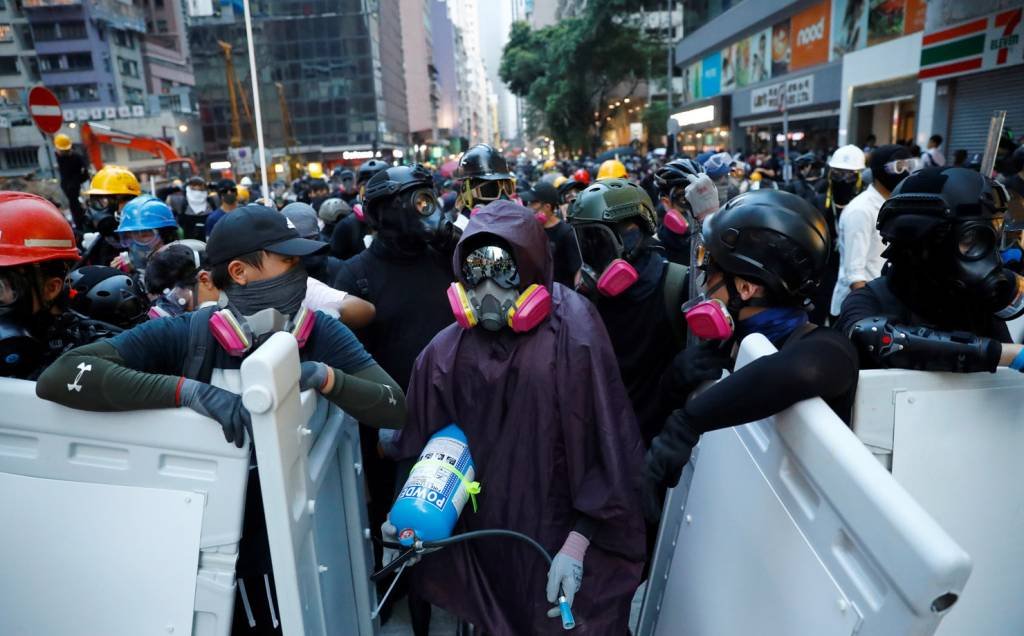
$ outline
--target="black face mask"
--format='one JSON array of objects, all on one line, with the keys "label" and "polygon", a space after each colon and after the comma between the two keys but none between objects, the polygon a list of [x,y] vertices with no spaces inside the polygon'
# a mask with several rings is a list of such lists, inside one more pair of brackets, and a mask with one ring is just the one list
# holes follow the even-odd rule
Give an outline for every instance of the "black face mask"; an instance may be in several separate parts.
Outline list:
[{"label": "black face mask", "polygon": [[844,208],[856,194],[857,185],[855,180],[852,182],[845,180],[829,178],[832,199],[833,203],[837,208]]}]

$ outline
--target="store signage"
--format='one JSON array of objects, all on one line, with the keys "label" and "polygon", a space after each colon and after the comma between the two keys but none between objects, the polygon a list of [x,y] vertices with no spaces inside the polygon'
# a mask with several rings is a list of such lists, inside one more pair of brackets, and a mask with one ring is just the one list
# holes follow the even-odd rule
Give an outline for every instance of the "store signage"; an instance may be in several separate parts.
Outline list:
[{"label": "store signage", "polygon": [[814,102],[814,75],[807,75],[771,85],[757,88],[751,90],[751,113],[773,112],[791,109],[809,105]]},{"label": "store signage", "polygon": [[791,17],[790,22],[790,42],[791,48],[789,70],[793,71],[827,62],[829,57],[831,2],[826,0]]},{"label": "store signage", "polygon": [[63,112],[63,122],[84,121],[97,121],[107,119],[141,118],[146,116],[145,108],[141,105],[134,105],[132,106],[104,107],[96,107],[85,109],[68,109]]},{"label": "store signage", "polygon": [[702,61],[702,73],[701,80],[702,94],[706,97],[712,97],[718,95],[721,91],[720,79],[721,65],[721,54],[717,51],[705,57]]},{"label": "store signage", "polygon": [[1024,64],[1024,46],[1021,42],[1022,23],[1022,8],[1018,7],[961,23],[924,35],[922,43],[919,78],[926,79],[942,78]]},{"label": "store signage", "polygon": [[715,105],[707,105],[673,114],[671,117],[677,122],[680,127],[703,123],[715,121]]},{"label": "store signage", "polygon": [[342,160],[366,160],[374,158],[374,151],[370,150],[363,151],[342,151]]}]

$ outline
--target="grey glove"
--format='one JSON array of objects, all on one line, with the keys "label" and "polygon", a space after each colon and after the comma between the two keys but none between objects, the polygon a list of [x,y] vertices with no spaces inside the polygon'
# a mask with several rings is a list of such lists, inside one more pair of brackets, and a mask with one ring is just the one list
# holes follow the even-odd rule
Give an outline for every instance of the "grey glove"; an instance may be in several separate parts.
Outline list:
[{"label": "grey glove", "polygon": [[182,384],[180,394],[180,405],[217,421],[222,427],[225,438],[229,443],[233,443],[239,448],[243,448],[246,430],[252,438],[251,418],[249,413],[242,404],[241,396],[208,384],[185,378]]},{"label": "grey glove", "polygon": [[300,369],[300,389],[304,391],[311,389],[321,392],[326,384],[331,370],[329,366],[324,363],[312,361],[301,362]]},{"label": "grey glove", "polygon": [[[384,542],[398,543],[397,529],[388,519],[381,526],[382,538]],[[382,566],[386,566],[399,557],[404,550],[386,547],[383,548],[382,562]],[[405,562],[409,566],[415,565],[420,559],[420,555],[414,555]]]},{"label": "grey glove", "polygon": [[546,591],[547,600],[557,606],[548,611],[548,617],[560,617],[560,610],[558,606],[560,596],[564,595],[567,603],[571,607],[576,593],[581,585],[583,573],[583,560],[590,541],[581,534],[572,530],[568,536],[560,551],[554,558],[549,569]]}]

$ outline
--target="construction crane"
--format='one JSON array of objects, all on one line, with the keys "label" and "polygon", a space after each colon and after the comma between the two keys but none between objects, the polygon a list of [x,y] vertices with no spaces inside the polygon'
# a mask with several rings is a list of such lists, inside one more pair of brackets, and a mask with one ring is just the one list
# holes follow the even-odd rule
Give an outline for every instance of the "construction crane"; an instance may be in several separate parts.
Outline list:
[{"label": "construction crane", "polygon": [[275,82],[275,87],[277,91],[282,120],[282,128],[284,136],[285,148],[285,164],[287,168],[286,176],[289,181],[295,178],[291,154],[291,147],[297,145],[297,141],[294,137],[292,122],[285,94],[283,82]]},{"label": "construction crane", "polygon": [[225,58],[225,70],[227,86],[231,109],[231,130],[230,147],[237,148],[242,146],[242,139],[240,118],[239,114],[237,88],[238,83],[235,75],[232,52],[232,45],[222,40],[217,40]]}]

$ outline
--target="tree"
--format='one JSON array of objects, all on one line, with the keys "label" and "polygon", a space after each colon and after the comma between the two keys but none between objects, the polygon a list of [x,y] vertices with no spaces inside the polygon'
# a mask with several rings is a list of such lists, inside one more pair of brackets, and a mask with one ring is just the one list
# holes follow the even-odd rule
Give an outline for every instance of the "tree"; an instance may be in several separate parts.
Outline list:
[{"label": "tree", "polygon": [[537,30],[522,21],[513,24],[509,40],[503,51],[499,75],[513,93],[526,99],[528,106],[542,117],[539,128],[545,130],[560,148],[594,148],[599,145],[607,122],[602,114],[613,90],[623,84],[630,93],[648,74],[652,64],[663,55],[665,43],[649,35],[639,26],[635,13],[639,8],[652,3],[638,0],[595,0],[587,3],[580,15]]}]

